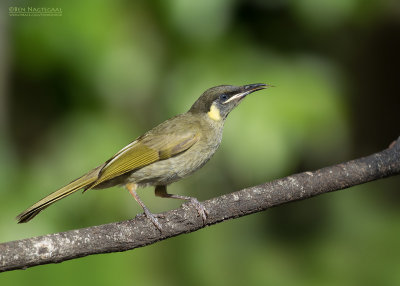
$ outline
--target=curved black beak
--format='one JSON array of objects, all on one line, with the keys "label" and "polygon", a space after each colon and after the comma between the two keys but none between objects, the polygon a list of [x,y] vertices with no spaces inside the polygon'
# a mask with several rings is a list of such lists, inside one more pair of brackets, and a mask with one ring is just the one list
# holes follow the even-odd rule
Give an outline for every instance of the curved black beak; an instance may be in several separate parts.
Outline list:
[{"label": "curved black beak", "polygon": [[224,100],[223,104],[229,103],[227,102],[235,101],[239,102],[241,100],[246,96],[251,93],[260,90],[265,89],[269,87],[272,87],[272,85],[260,83],[256,84],[252,84],[246,85],[240,87],[240,92],[239,92],[236,94],[235,94],[225,101]]},{"label": "curved black beak", "polygon": [[243,90],[243,91],[248,92],[248,94],[252,92],[268,88],[269,87],[271,87],[271,85],[267,84],[259,83],[257,84],[251,84],[242,86]]}]

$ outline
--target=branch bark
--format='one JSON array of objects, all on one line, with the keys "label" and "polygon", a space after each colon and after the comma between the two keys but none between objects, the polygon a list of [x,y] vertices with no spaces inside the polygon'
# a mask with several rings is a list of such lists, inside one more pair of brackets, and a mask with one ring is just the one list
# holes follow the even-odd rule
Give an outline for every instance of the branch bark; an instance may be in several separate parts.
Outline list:
[{"label": "branch bark", "polygon": [[159,219],[163,229],[162,233],[146,218],[142,216],[126,221],[107,224],[9,242],[0,244],[0,272],[26,268],[43,264],[58,263],[63,261],[100,253],[120,252],[148,245],[178,235],[195,231],[209,225],[265,210],[269,208],[293,201],[306,199],[317,195],[346,188],[371,181],[395,175],[400,173],[400,136],[389,148],[369,156],[310,172],[306,172],[293,175],[208,200],[203,203],[209,214],[204,225],[195,208],[190,205],[184,204],[181,208],[163,213],[164,217]]}]

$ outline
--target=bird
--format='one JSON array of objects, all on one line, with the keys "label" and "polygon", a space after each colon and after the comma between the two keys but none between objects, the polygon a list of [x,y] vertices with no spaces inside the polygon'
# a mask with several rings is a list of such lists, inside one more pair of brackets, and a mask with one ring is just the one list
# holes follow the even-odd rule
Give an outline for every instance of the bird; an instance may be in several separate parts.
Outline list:
[{"label": "bird", "polygon": [[146,206],[139,197],[136,191],[138,187],[155,186],[155,195],[160,197],[186,200],[196,208],[204,223],[208,214],[203,205],[194,197],[173,194],[167,193],[167,186],[192,174],[208,162],[218,148],[221,142],[225,120],[230,112],[237,107],[246,96],[255,92],[272,86],[268,84],[259,83],[240,86],[228,85],[220,85],[207,89],[194,103],[187,112],[168,119],[142,135],[119,151],[107,161],[66,185],[35,203],[16,217],[18,223],[24,223],[29,221],[46,208],[57,201],[79,190],[101,189],[116,186],[124,186],[135,199],[142,208],[146,217],[161,231],[162,227],[157,218]]}]

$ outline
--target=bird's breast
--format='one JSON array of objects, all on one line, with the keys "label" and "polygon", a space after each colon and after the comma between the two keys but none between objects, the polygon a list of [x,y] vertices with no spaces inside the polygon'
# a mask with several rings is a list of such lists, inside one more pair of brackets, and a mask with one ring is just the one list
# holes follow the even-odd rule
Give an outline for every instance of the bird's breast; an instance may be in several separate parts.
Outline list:
[{"label": "bird's breast", "polygon": [[140,185],[167,185],[177,181],[191,174],[196,171],[209,161],[218,148],[221,142],[223,125],[218,126],[207,126],[203,128],[199,140],[191,147],[187,150],[173,157],[163,160],[158,161],[142,168],[134,171],[130,175],[129,180]]}]

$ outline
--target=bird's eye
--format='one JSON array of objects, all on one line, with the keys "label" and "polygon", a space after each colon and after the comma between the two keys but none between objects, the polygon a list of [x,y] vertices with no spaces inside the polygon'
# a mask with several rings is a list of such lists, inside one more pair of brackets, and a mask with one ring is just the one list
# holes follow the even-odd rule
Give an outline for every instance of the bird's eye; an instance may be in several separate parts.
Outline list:
[{"label": "bird's eye", "polygon": [[226,101],[228,98],[229,97],[225,94],[221,94],[223,95],[220,95],[220,100],[222,101]]}]

